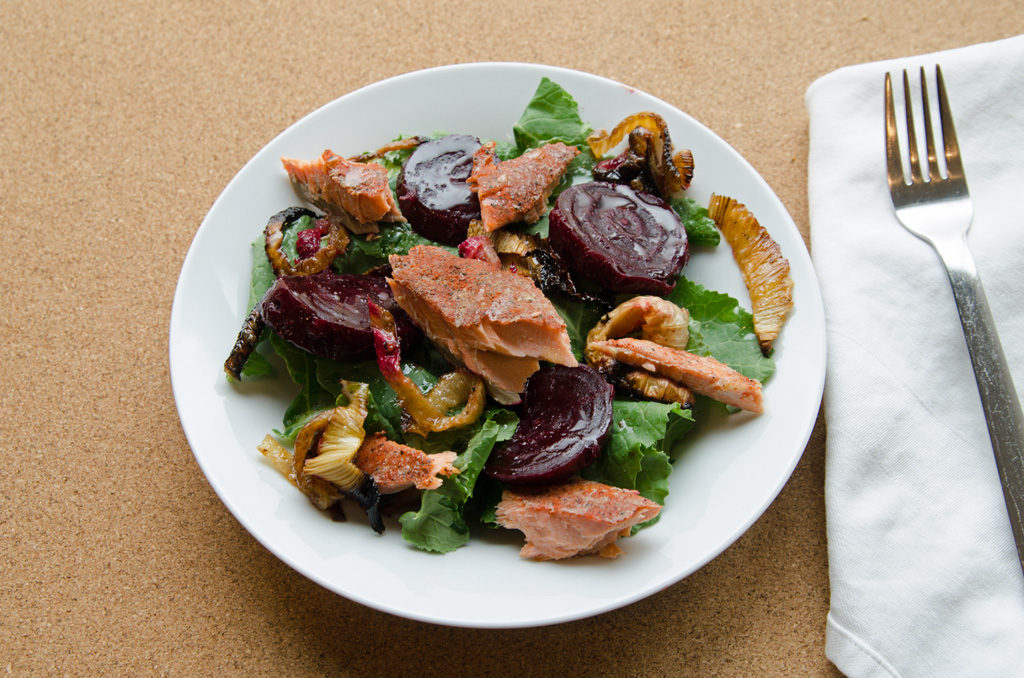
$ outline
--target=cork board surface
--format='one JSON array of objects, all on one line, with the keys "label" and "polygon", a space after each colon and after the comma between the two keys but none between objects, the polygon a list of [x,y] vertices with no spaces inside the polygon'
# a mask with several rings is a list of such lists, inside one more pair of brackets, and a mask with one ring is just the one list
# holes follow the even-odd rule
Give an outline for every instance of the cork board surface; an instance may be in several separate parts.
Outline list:
[{"label": "cork board surface", "polygon": [[821,419],[792,478],[764,516],[727,551],[687,579],[644,601],[594,618],[545,628],[493,631],[446,628],[401,619],[354,604],[301,577],[251,538],[220,503],[193,459],[177,419],[167,368],[167,334],[172,294],[185,253],[205,212],[238,169],[275,134],[320,105],[367,83],[416,69],[457,62],[524,61],[571,67],[620,80],[675,104],[717,132],[760,170],[807,237],[805,89],[815,78],[841,66],[988,41],[1024,32],[1024,7],[1018,2],[954,3],[913,1],[884,8],[873,2],[822,3],[809,0],[698,2],[420,2],[125,3],[82,1],[71,3],[0,2],[0,243],[6,256],[0,284],[0,675],[400,675],[404,674],[469,675],[835,675],[823,651],[828,582],[823,495],[825,429]]}]

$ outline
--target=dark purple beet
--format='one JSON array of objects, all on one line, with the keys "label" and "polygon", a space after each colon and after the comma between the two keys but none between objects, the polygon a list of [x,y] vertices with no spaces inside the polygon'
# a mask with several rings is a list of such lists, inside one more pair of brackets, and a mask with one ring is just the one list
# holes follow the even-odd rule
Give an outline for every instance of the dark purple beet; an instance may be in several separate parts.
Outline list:
[{"label": "dark purple beet", "polygon": [[565,261],[572,272],[612,291],[619,292],[666,294],[671,291],[688,256],[688,245],[685,229],[678,216],[664,200],[652,194],[637,192],[627,185],[598,182],[573,185],[561,193],[550,215],[549,241],[552,247]]},{"label": "dark purple beet", "polygon": [[390,311],[395,317],[396,329],[403,348],[411,346],[419,336],[418,330],[396,303],[389,287],[383,277],[339,274],[326,270],[318,274],[307,276],[284,276],[278,278],[262,300],[260,307],[262,318],[282,338],[315,355],[342,361],[374,359],[373,335],[370,326],[367,299]]},{"label": "dark purple beet", "polygon": [[527,382],[518,427],[510,440],[492,453],[485,468],[485,474],[502,482],[519,485],[552,483],[564,480],[591,464],[598,458],[609,437],[612,420],[613,388],[599,372],[586,365],[573,368],[550,364],[533,374]]},{"label": "dark purple beet", "polygon": [[454,246],[466,239],[469,222],[480,217],[479,201],[466,182],[472,171],[472,156],[481,145],[478,139],[465,135],[451,135],[419,145],[408,158],[398,178],[397,191],[400,209],[414,231],[425,237]]}]

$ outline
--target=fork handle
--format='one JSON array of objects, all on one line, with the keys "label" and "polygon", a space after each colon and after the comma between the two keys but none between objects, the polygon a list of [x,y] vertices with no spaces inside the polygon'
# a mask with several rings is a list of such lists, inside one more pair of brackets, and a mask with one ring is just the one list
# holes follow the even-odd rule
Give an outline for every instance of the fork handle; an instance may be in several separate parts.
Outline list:
[{"label": "fork handle", "polygon": [[979,390],[1019,559],[1024,572],[1024,417],[978,273],[964,236],[933,242],[947,269]]}]

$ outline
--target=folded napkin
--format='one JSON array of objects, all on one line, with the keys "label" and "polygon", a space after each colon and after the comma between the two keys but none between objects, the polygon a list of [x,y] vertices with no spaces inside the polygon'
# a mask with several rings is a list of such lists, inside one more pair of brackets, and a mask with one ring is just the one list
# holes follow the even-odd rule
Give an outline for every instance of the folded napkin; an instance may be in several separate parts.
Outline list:
[{"label": "folded napkin", "polygon": [[[829,357],[824,409],[827,427],[826,506],[831,592],[826,655],[848,676],[1024,676],[1024,585],[974,377],[948,279],[933,248],[903,229],[893,212],[884,170],[883,73],[910,71],[915,95],[920,66],[925,68],[935,113],[934,64],[942,66],[974,209],[969,239],[1019,395],[1024,389],[1024,35],[1006,40],[916,57],[843,68],[816,80],[805,95],[810,118],[809,199],[812,252],[825,303]],[[895,79],[897,99],[901,101],[901,79]]]}]

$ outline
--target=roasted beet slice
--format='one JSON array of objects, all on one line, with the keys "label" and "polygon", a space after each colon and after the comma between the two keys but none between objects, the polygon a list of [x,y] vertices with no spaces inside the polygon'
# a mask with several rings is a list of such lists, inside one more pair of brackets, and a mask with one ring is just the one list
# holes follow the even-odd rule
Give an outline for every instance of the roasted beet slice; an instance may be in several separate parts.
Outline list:
[{"label": "roasted beet slice", "polygon": [[284,339],[315,355],[342,361],[374,359],[374,347],[367,303],[368,299],[391,312],[395,319],[397,332],[403,347],[412,345],[420,334],[408,317],[398,306],[384,278],[378,276],[344,275],[328,270],[309,276],[283,276],[276,281],[260,303],[260,312],[266,323]]},{"label": "roasted beet slice", "polygon": [[550,364],[532,375],[526,385],[518,428],[507,443],[493,452],[485,468],[486,474],[504,483],[520,485],[553,483],[564,480],[591,464],[598,458],[609,437],[612,420],[613,388],[599,372],[585,365],[572,368]]},{"label": "roasted beet slice", "polygon": [[471,174],[473,163],[473,155],[480,146],[479,139],[465,135],[450,135],[420,145],[408,158],[398,179],[397,190],[400,209],[415,231],[425,237],[454,246],[466,239],[469,222],[480,217],[479,199],[470,189],[466,181]]},{"label": "roasted beet slice", "polygon": [[572,272],[609,290],[619,292],[666,294],[673,289],[681,269],[688,257],[688,245],[685,229],[678,216],[665,201],[651,194],[638,192],[626,185],[600,182],[591,182],[570,187],[560,195],[550,215],[550,245],[565,261]]}]

